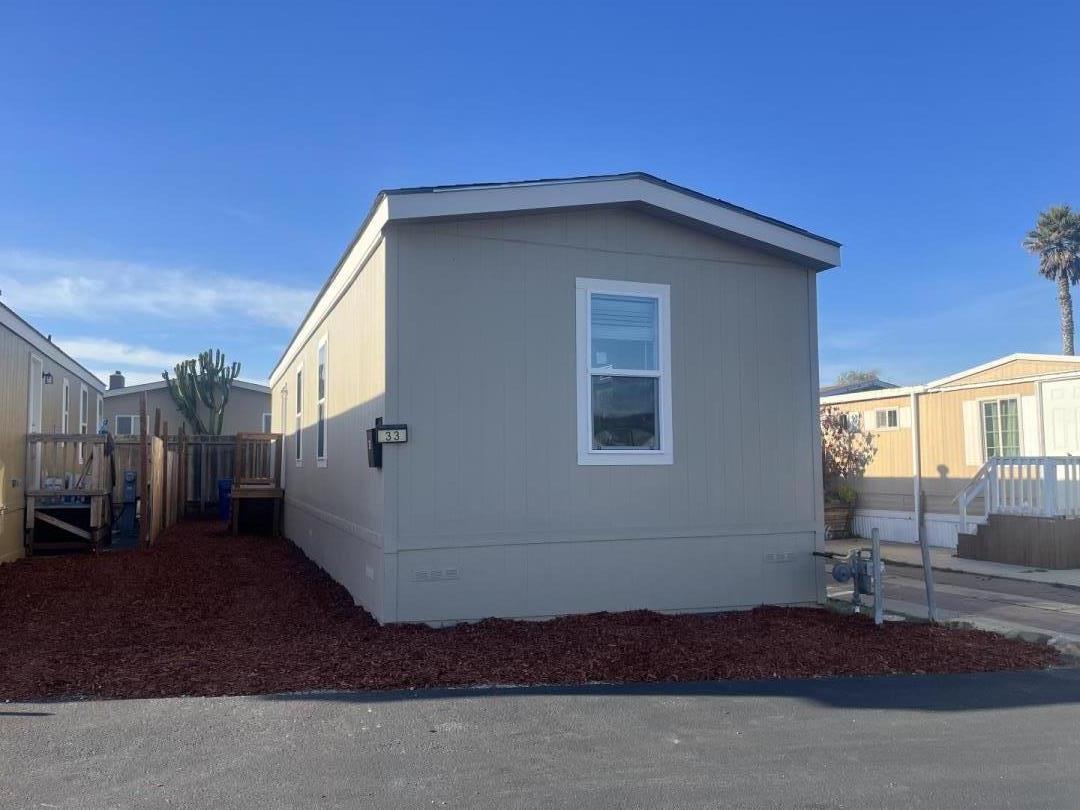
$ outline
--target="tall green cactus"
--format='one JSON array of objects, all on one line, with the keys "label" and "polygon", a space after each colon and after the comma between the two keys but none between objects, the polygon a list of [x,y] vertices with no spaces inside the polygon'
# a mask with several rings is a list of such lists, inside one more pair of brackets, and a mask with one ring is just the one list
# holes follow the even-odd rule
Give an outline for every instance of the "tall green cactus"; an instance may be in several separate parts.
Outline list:
[{"label": "tall green cactus", "polygon": [[[195,433],[207,435],[221,435],[224,411],[228,402],[231,384],[238,377],[241,367],[239,361],[227,366],[225,356],[220,350],[208,350],[199,354],[197,358],[180,362],[174,367],[175,379],[170,377],[168,371],[163,372],[163,377],[167,383],[174,402]],[[209,412],[205,423],[199,411],[200,402]]]}]

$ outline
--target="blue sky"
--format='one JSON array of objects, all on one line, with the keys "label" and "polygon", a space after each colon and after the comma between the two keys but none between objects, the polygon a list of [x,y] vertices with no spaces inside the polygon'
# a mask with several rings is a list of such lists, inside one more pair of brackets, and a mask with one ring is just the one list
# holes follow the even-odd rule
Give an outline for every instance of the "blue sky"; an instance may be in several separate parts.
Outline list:
[{"label": "blue sky", "polygon": [[1060,348],[1055,292],[1018,245],[1040,209],[1064,201],[1080,207],[1080,106],[1077,102],[1079,3],[535,3],[526,8],[507,3],[3,3],[0,7],[0,297],[95,370],[124,369],[134,381],[152,379],[177,359],[213,344],[243,362],[246,378],[262,380],[380,188],[643,170],[843,241],[844,266],[819,277],[821,377],[852,367],[873,367],[900,383],[918,382],[1013,351],[1054,352]]}]

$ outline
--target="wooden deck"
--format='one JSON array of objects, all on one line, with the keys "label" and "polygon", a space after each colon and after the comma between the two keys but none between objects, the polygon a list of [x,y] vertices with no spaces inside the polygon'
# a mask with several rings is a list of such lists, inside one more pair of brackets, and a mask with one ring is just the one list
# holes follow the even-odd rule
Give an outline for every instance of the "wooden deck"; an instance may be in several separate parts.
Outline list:
[{"label": "wooden deck", "polygon": [[281,487],[281,469],[282,433],[240,433],[235,436],[235,445],[231,510],[230,517],[232,534],[239,534],[243,505],[256,501],[272,501],[272,535],[280,535],[284,491]]}]

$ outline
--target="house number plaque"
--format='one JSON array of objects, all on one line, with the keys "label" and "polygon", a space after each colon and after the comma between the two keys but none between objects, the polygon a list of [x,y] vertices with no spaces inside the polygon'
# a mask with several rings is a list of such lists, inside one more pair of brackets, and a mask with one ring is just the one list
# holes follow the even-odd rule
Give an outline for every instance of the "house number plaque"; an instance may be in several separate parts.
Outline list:
[{"label": "house number plaque", "polygon": [[377,443],[381,444],[402,443],[408,442],[408,429],[406,424],[399,424],[397,425],[381,425],[376,428]]}]

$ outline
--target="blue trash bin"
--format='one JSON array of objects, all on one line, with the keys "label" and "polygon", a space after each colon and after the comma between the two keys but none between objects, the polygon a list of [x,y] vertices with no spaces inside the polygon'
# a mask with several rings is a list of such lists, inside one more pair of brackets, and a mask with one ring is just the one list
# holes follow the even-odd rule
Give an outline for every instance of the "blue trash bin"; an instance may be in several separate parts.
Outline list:
[{"label": "blue trash bin", "polygon": [[219,519],[225,521],[229,520],[231,512],[231,492],[233,482],[231,478],[218,479],[218,511]]}]

